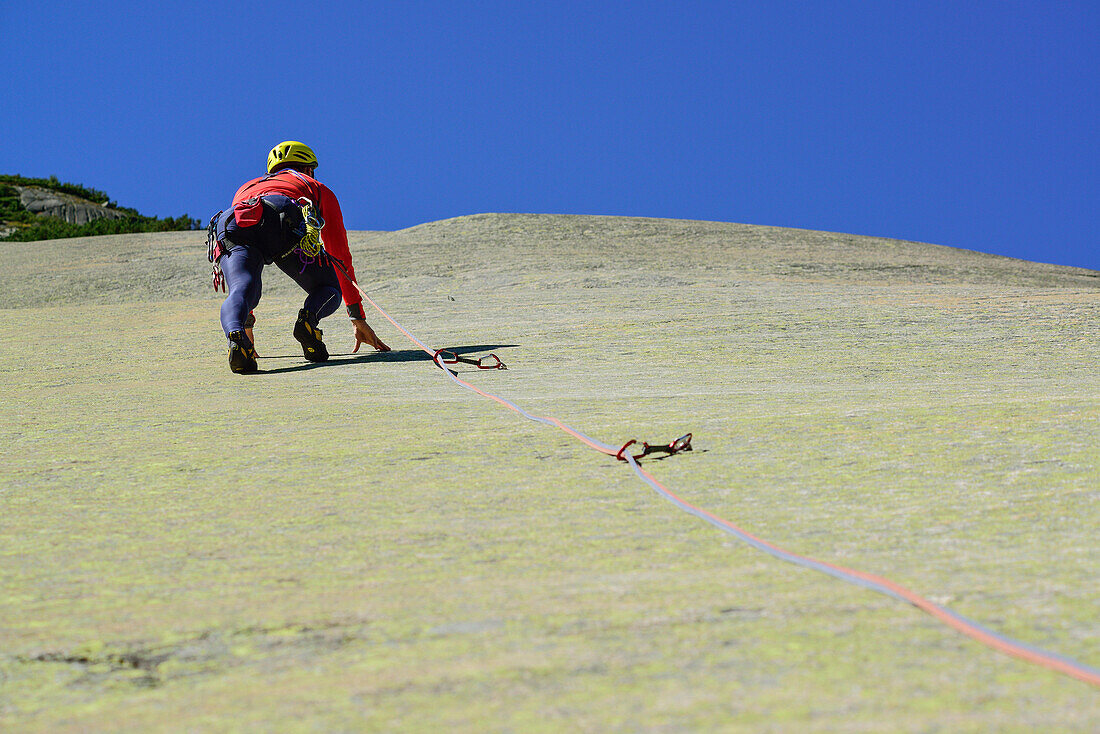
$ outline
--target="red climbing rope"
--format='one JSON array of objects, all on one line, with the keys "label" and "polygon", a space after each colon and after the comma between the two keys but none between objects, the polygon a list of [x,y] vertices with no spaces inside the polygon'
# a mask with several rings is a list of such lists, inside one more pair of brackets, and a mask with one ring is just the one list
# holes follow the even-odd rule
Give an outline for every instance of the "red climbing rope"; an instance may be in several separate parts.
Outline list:
[{"label": "red climbing rope", "polygon": [[861,587],[876,591],[913,605],[963,634],[1001,652],[1053,670],[1100,688],[1100,670],[1061,655],[1037,648],[995,632],[972,620],[934,603],[910,590],[885,578],[795,554],[749,533],[729,521],[691,504],[674,494],[638,464],[638,460],[656,451],[671,454],[692,450],[690,433],[666,445],[652,446],[643,442],[641,454],[633,455],[626,450],[637,443],[636,439],[629,441],[618,448],[593,439],[551,416],[534,415],[508,400],[482,390],[463,380],[443,365],[462,362],[474,365],[482,369],[506,369],[495,355],[488,355],[496,361],[482,366],[481,360],[459,359],[454,353],[431,349],[391,317],[352,279],[348,278],[368,303],[401,332],[430,356],[454,382],[471,391],[496,402],[528,419],[556,427],[599,452],[628,463],[639,477],[661,495],[682,509],[776,558],[819,571]]}]

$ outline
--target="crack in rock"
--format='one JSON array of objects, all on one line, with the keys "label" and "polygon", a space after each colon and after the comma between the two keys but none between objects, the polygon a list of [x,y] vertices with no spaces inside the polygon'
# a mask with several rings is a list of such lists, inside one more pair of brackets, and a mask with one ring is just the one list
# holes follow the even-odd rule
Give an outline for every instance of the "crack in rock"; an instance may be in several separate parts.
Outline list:
[{"label": "crack in rock", "polygon": [[227,668],[278,658],[297,657],[340,648],[360,638],[360,625],[323,624],[319,625],[292,624],[283,626],[246,628],[228,632],[212,630],[168,644],[154,645],[127,643],[108,645],[92,643],[69,650],[57,650],[13,657],[20,664],[54,664],[72,666],[77,674],[69,686],[85,686],[119,682],[141,688],[156,688],[174,679],[218,672]]}]

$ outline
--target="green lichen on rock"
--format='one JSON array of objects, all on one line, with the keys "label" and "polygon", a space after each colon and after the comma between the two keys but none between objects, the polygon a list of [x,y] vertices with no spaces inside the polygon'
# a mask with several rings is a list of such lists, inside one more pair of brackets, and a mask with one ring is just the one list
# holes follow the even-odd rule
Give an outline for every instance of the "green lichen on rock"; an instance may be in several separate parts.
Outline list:
[{"label": "green lichen on rock", "polygon": [[[281,272],[267,271],[256,329],[261,374],[230,374],[200,231],[8,244],[0,289],[0,418],[5,461],[0,498],[0,729],[16,731],[191,730],[214,731],[1097,731],[1100,697],[1077,681],[984,648],[904,603],[768,557],[670,505],[619,463],[458,387],[379,316],[368,318],[395,351],[352,355],[350,325],[338,315],[321,324],[334,358],[323,366],[307,363],[290,332],[303,295]],[[722,223],[536,215],[478,215],[392,232],[350,233],[360,282],[391,314],[433,347],[500,355],[509,371],[463,371],[462,378],[609,443],[667,440],[693,430],[696,451],[648,464],[649,471],[687,500],[797,553],[885,576],[1004,634],[1100,666],[1096,587],[1100,517],[1100,281],[1095,273],[910,242]]]}]

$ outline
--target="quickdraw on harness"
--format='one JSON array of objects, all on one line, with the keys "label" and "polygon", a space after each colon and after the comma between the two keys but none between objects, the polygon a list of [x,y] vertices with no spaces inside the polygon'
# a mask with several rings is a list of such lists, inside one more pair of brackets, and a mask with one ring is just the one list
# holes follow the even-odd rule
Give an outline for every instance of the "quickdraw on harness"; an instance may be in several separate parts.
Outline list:
[{"label": "quickdraw on harness", "polygon": [[211,274],[214,291],[226,291],[224,275],[218,262],[225,249],[222,241],[217,238],[217,231],[219,220],[224,211],[222,210],[213,215],[209,221],[207,233],[208,259],[211,264]]},{"label": "quickdraw on harness", "polygon": [[[693,450],[691,443],[692,435],[690,432],[666,445],[652,445],[646,442],[641,442],[642,450],[640,454],[633,455],[633,459],[636,461],[655,453],[663,453],[669,456],[679,453]],[[620,448],[615,458],[625,462],[624,453],[629,447],[638,443],[636,440],[630,440]]]},{"label": "quickdraw on harness", "polygon": [[[229,249],[224,245],[225,229],[227,224],[228,216],[223,220],[226,210],[220,210],[210,218],[207,231],[208,260],[211,264],[212,282],[214,290],[226,292],[226,285],[224,275],[219,262],[221,256]],[[245,201],[239,202],[233,205],[232,210],[229,215],[234,217],[238,225],[243,227],[252,226],[259,222],[262,217],[262,202],[260,197],[253,197]]]}]

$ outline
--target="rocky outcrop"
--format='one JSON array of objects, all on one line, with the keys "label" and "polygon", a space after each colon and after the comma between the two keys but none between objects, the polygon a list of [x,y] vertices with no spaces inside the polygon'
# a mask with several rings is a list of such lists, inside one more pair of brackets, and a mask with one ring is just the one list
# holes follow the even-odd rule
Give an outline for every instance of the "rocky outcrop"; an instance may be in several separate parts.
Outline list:
[{"label": "rocky outcrop", "polygon": [[44,216],[57,217],[77,226],[99,219],[123,219],[125,214],[114,209],[75,196],[37,187],[13,186],[19,193],[21,205],[30,212]]}]

